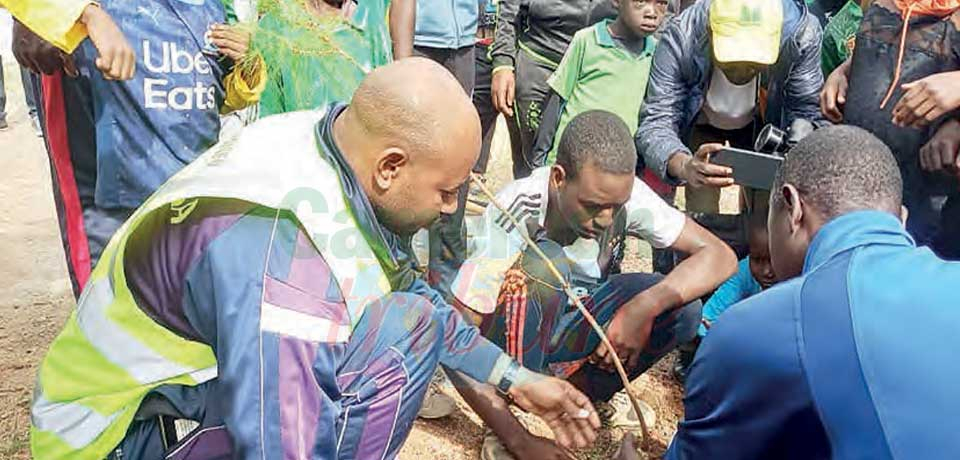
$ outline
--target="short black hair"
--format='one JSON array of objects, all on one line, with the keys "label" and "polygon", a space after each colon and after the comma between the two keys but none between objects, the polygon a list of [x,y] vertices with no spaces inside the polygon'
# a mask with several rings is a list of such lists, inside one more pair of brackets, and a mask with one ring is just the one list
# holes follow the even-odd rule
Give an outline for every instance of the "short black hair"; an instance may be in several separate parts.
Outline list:
[{"label": "short black hair", "polygon": [[579,174],[585,164],[590,163],[604,172],[618,174],[633,174],[636,167],[637,155],[633,137],[625,122],[618,116],[610,112],[599,110],[590,110],[577,115],[567,125],[560,139],[556,161],[566,172],[568,178],[575,179]]},{"label": "short black hair", "polygon": [[829,219],[857,210],[878,210],[899,214],[902,198],[902,180],[897,162],[890,150],[884,143],[867,131],[853,126],[833,126],[816,130],[798,143],[788,154],[777,175],[773,188],[775,205],[782,205],[783,196],[780,190],[784,184],[790,184],[797,188],[801,198]]}]

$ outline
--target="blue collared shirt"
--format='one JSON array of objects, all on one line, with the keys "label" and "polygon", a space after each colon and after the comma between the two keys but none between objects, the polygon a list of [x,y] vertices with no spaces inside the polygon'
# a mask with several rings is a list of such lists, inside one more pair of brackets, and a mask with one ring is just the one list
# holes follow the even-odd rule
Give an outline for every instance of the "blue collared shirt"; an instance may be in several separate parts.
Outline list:
[{"label": "blue collared shirt", "polygon": [[936,459],[954,458],[960,450],[960,436],[956,435],[960,398],[956,398],[955,383],[960,376],[953,359],[956,331],[960,329],[960,310],[954,290],[960,276],[960,263],[944,262],[926,248],[918,248],[893,215],[874,211],[860,211],[841,216],[822,226],[809,247],[802,276],[778,285],[730,308],[704,341],[693,364],[687,383],[685,418],[665,458],[782,459],[878,459],[911,458]]}]

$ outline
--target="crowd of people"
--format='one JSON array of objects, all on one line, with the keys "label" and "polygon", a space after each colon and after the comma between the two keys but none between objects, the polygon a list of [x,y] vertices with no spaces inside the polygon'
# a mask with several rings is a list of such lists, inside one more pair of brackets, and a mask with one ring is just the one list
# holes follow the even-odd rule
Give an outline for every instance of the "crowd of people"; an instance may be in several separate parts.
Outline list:
[{"label": "crowd of people", "polygon": [[[950,338],[960,324],[953,288],[960,275],[960,0],[227,0],[0,0],[14,16],[13,47],[36,105],[36,121],[48,152],[65,255],[78,304],[41,362],[31,412],[31,452],[37,459],[395,458],[441,369],[485,426],[482,459],[563,459],[594,443],[602,421],[639,429],[639,416],[623,403],[619,363],[632,380],[679,348],[675,375],[685,384],[684,415],[664,459],[948,459],[959,453]],[[765,125],[786,133],[774,152],[783,160],[769,187],[739,185],[738,215],[720,213],[720,190],[740,182],[736,169],[713,160],[727,148],[762,150]],[[485,182],[494,130],[501,115],[508,133],[513,180],[490,196]],[[653,247],[652,272],[627,272],[621,267],[630,238]],[[553,430],[553,440],[534,435],[511,411],[512,405],[538,416]],[[427,257],[416,257],[414,238],[427,232]],[[609,346],[596,334],[584,310],[603,327]],[[636,458],[629,436],[617,456]]]}]

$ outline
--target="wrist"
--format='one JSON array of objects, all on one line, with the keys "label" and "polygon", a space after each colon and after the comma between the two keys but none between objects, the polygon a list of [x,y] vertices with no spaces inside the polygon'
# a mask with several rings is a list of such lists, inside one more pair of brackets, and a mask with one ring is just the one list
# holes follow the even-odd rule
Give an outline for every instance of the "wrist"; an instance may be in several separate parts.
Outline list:
[{"label": "wrist", "polygon": [[675,302],[669,300],[665,294],[661,293],[662,289],[658,289],[656,285],[638,294],[630,301],[628,314],[635,318],[643,318],[647,317],[654,318],[669,309],[675,306]]},{"label": "wrist", "polygon": [[692,159],[692,156],[683,151],[677,151],[670,156],[667,165],[667,173],[674,179],[681,181],[686,181],[686,175],[685,171],[689,163]]},{"label": "wrist", "polygon": [[497,435],[507,450],[516,457],[522,458],[525,446],[530,445],[532,436],[523,426],[519,426],[518,429],[511,430],[507,433]]},{"label": "wrist", "polygon": [[491,63],[494,69],[501,67],[509,67],[512,69],[515,65],[513,57],[508,55],[502,54],[497,54],[492,56]]},{"label": "wrist", "polygon": [[86,26],[95,19],[97,15],[104,13],[97,2],[89,2],[82,11],[78,21]]},{"label": "wrist", "polygon": [[852,65],[852,56],[851,56],[840,65],[840,66],[842,73],[845,77],[849,77],[850,72]]},{"label": "wrist", "polygon": [[523,387],[524,387],[540,378],[540,374],[538,374],[518,365],[515,373],[511,376],[512,382],[509,388],[504,393],[514,400],[523,395]]}]

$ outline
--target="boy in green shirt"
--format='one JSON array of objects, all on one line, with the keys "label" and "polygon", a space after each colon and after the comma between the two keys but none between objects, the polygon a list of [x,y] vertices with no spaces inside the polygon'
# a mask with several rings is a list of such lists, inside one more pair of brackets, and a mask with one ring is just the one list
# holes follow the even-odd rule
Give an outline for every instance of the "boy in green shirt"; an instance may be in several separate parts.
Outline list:
[{"label": "boy in green shirt", "polygon": [[560,64],[548,81],[550,87],[536,140],[535,151],[541,153],[548,152],[547,164],[554,164],[559,139],[569,121],[581,113],[590,110],[604,110],[618,115],[631,129],[636,130],[640,108],[644,98],[656,43],[652,35],[659,27],[667,8],[668,0],[612,0],[613,5],[618,11],[617,19],[601,21],[576,33]]}]

